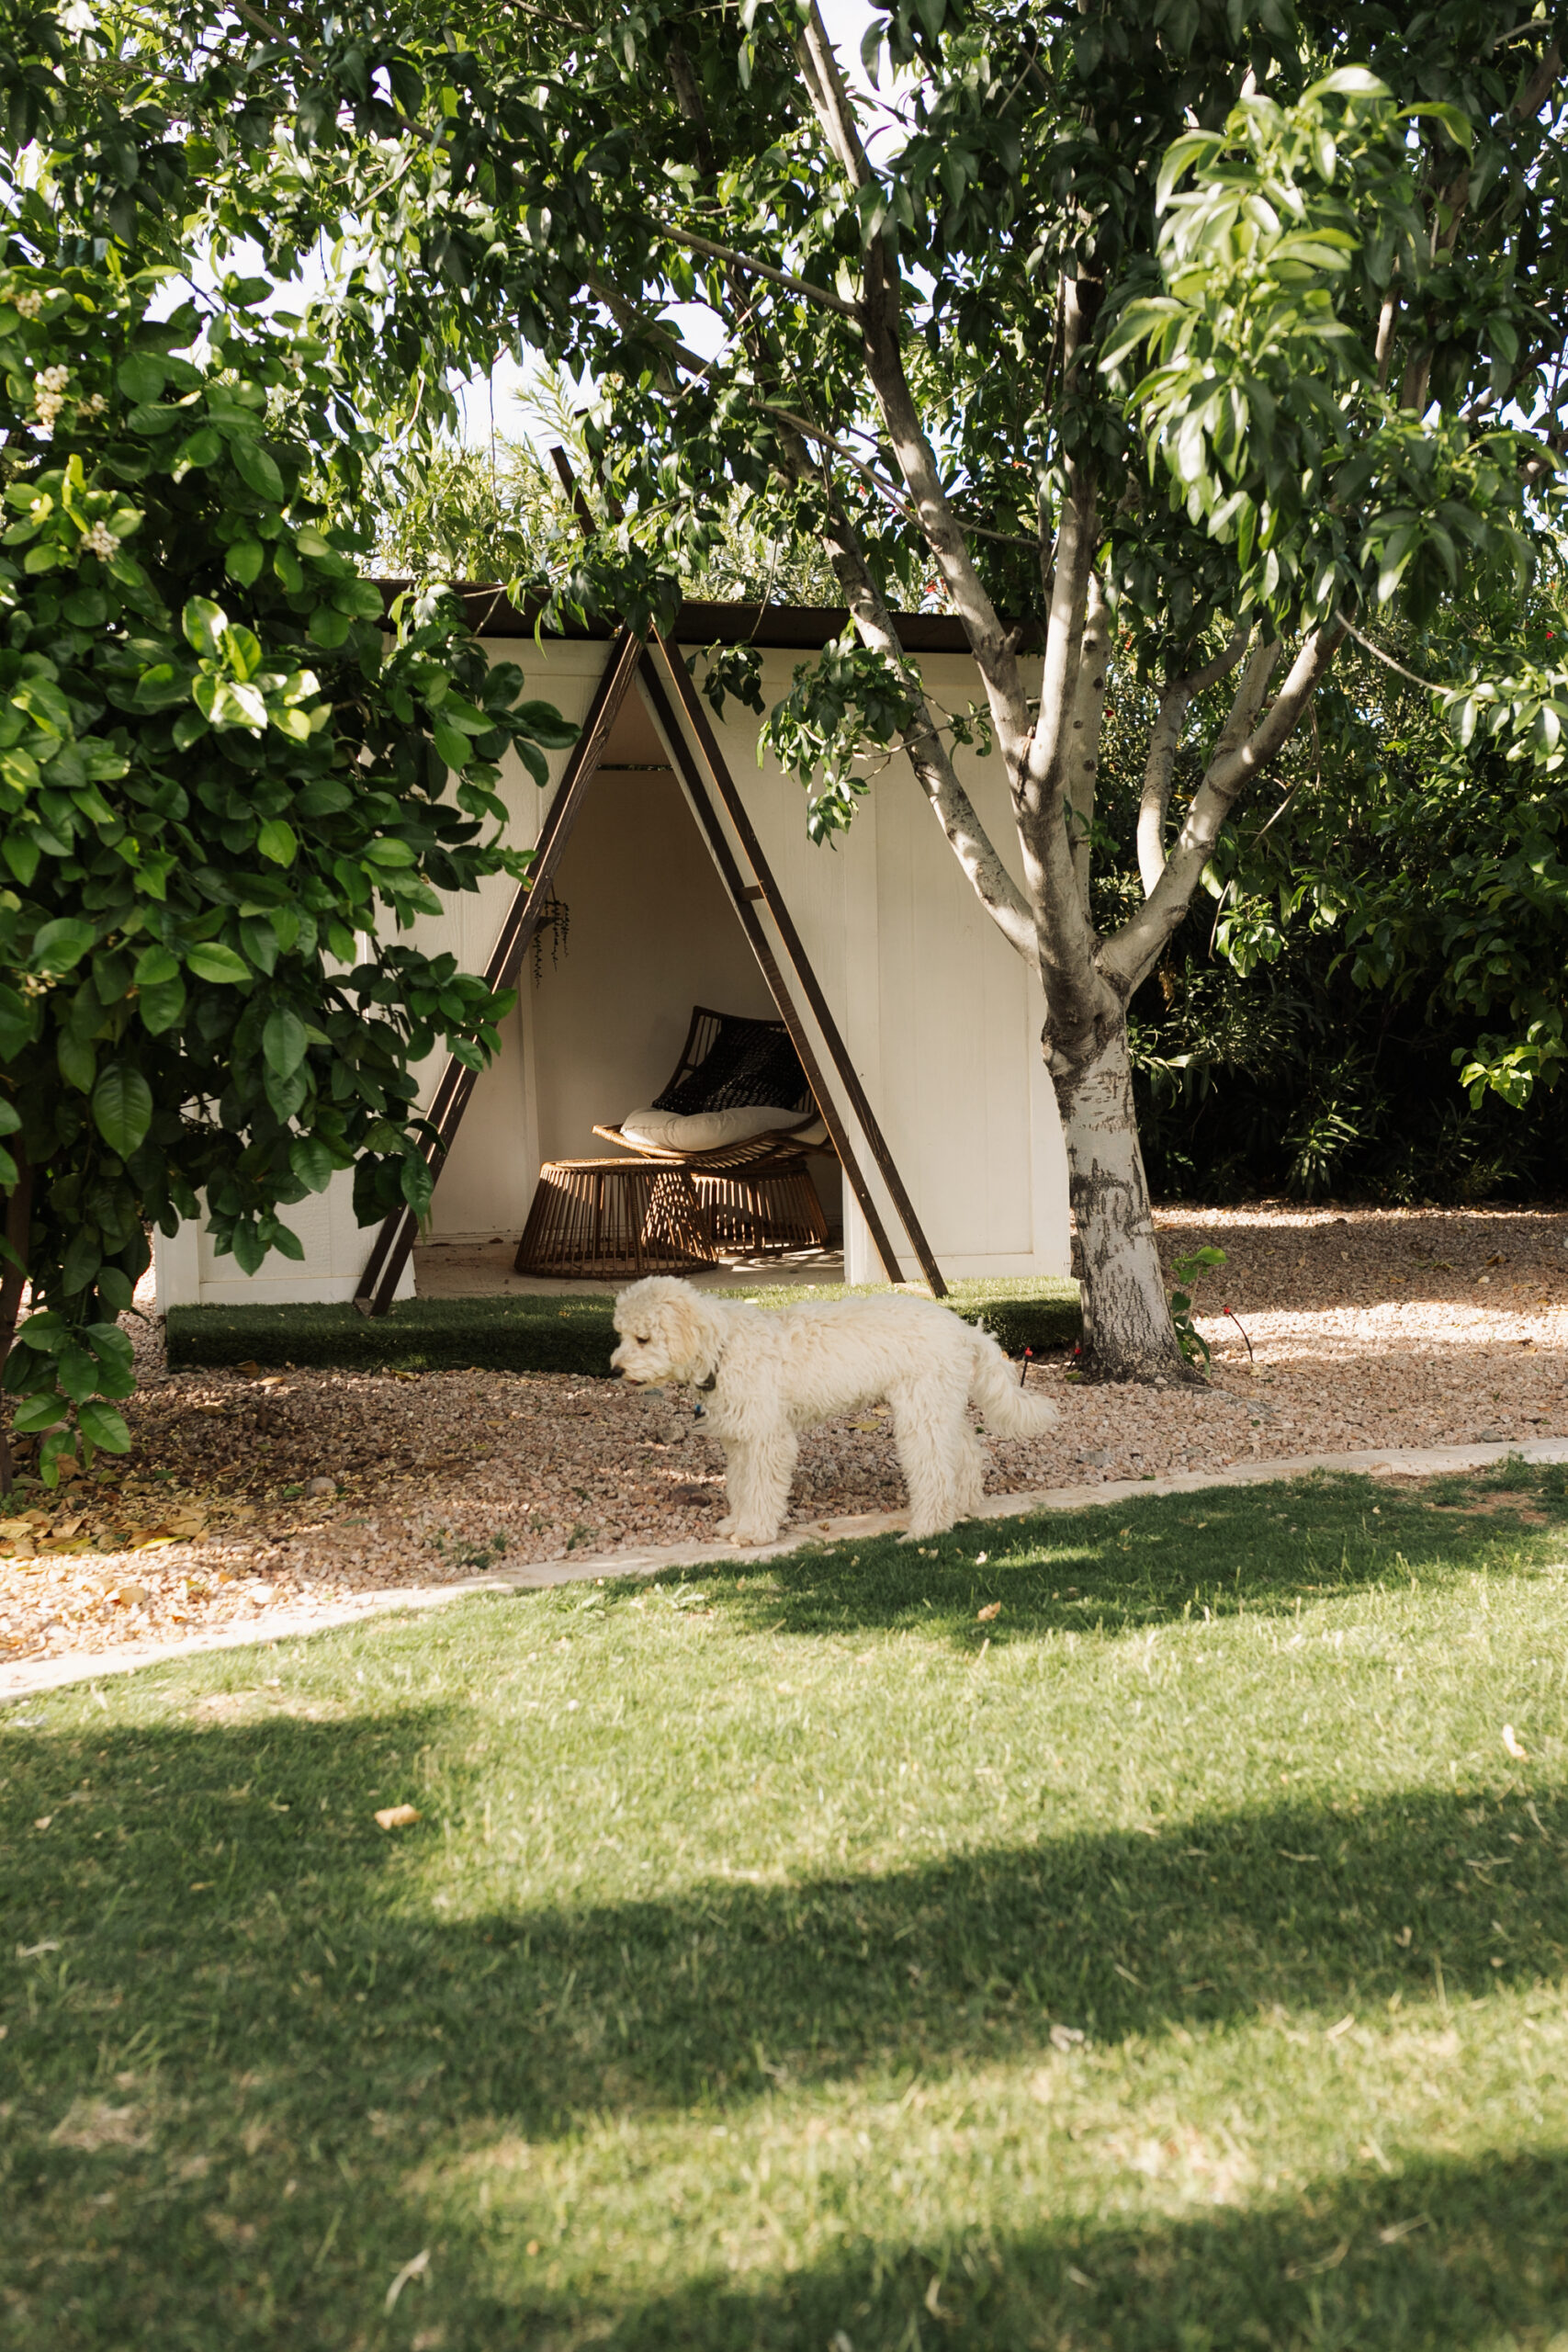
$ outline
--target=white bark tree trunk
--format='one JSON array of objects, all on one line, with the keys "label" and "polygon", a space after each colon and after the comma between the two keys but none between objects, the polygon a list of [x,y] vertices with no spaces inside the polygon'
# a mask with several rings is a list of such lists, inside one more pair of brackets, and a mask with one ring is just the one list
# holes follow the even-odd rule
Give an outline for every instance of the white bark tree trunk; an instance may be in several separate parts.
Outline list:
[{"label": "white bark tree trunk", "polygon": [[1088,1052],[1075,1056],[1045,1036],[1045,1055],[1058,1102],[1068,1159],[1071,1200],[1077,1228],[1083,1317],[1082,1369],[1089,1378],[1190,1380],[1199,1377],[1182,1355],[1175,1336],[1155,1238],[1149,1196],[1135,1119],[1124,1017],[1099,1023]]}]

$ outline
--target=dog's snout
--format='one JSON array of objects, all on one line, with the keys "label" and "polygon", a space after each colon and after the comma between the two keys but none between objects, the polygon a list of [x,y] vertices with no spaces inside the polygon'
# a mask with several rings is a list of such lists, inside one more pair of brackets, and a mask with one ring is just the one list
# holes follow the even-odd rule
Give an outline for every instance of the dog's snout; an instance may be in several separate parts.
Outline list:
[{"label": "dog's snout", "polygon": [[610,1367],[610,1377],[615,1378],[620,1378],[624,1376],[624,1367],[612,1361]]}]

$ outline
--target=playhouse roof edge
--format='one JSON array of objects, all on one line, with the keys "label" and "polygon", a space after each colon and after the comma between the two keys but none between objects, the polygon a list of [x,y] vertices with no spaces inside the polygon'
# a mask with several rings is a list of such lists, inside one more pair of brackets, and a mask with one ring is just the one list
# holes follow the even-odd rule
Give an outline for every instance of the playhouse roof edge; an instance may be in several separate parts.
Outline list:
[{"label": "playhouse roof edge", "polygon": [[[752,643],[763,649],[819,650],[842,634],[851,618],[847,608],[795,606],[688,600],[682,604],[672,640],[693,645]],[[533,636],[540,608],[535,601],[515,606],[501,585],[461,582],[455,584],[471,627],[480,638]],[[954,616],[924,611],[893,614],[902,645],[910,653],[963,653],[970,650],[963,624]],[[607,619],[569,624],[548,634],[608,641],[619,627]],[[412,584],[408,579],[386,578],[378,582],[389,601]],[[1023,645],[1030,648],[1039,639],[1037,624],[1023,624]]]}]

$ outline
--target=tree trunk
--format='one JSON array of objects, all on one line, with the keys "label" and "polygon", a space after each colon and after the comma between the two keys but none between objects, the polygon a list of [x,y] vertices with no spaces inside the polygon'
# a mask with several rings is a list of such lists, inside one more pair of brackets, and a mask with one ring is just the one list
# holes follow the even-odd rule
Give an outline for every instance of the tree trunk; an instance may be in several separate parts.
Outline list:
[{"label": "tree trunk", "polygon": [[1174,1332],[1155,1240],[1148,1192],[1136,1125],[1124,1018],[1098,1022],[1080,1050],[1047,1035],[1045,1049],[1062,1122],[1069,1166],[1070,1197],[1077,1227],[1083,1313],[1082,1370],[1091,1379],[1188,1381],[1197,1377],[1182,1355]]}]

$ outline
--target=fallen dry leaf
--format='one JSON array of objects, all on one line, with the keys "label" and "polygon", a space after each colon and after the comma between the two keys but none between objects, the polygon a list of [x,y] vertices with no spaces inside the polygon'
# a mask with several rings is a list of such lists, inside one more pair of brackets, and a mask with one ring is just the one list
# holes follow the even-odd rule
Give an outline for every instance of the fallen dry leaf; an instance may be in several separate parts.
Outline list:
[{"label": "fallen dry leaf", "polygon": [[1527,1758],[1529,1752],[1519,1741],[1514,1727],[1509,1724],[1505,1724],[1502,1730],[1502,1740],[1506,1749],[1513,1758],[1523,1760]]},{"label": "fallen dry leaf", "polygon": [[374,1817],[378,1826],[385,1831],[415,1824],[421,1819],[420,1812],[410,1804],[377,1810]]},{"label": "fallen dry leaf", "polygon": [[1000,1614],[1002,1603],[998,1600],[981,1607],[976,1613],[976,1623],[988,1623],[993,1621]]}]

